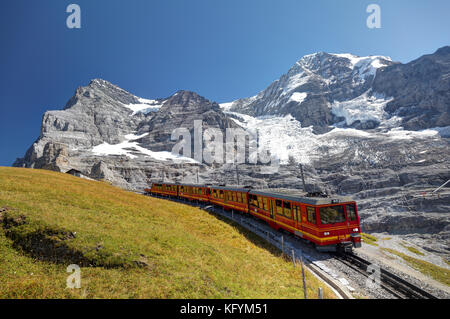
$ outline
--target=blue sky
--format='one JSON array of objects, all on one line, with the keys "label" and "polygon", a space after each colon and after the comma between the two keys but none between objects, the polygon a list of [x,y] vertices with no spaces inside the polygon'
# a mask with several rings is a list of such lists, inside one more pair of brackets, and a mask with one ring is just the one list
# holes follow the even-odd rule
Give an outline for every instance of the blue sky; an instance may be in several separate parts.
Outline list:
[{"label": "blue sky", "polygon": [[[141,97],[149,98],[166,97],[180,89],[193,90],[213,101],[224,102],[256,94],[285,72],[303,55],[319,51],[365,55],[386,55],[397,61],[408,62],[450,43],[450,1],[446,0],[377,0],[368,1],[346,0],[318,0],[312,1],[290,0],[44,0],[37,1],[20,0],[1,0],[0,8],[0,166],[10,166],[16,157],[21,157],[39,135],[41,118],[45,110],[62,109],[77,87],[87,85],[92,78],[103,78]],[[81,8],[81,29],[67,29],[66,24],[66,6],[76,2]],[[368,29],[366,7],[372,3],[380,4],[382,29]]]}]

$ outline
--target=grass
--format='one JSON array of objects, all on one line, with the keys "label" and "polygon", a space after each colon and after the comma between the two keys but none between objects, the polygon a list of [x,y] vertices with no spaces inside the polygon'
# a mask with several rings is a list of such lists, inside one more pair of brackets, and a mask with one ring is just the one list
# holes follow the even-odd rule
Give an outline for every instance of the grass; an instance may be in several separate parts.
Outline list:
[{"label": "grass", "polygon": [[[283,258],[278,250],[244,229],[215,217],[199,209],[173,202],[148,197],[119,189],[102,182],[90,181],[52,171],[0,167],[0,207],[8,207],[7,211],[2,213],[0,225],[0,298],[303,298],[303,289],[299,266],[295,271],[291,262]],[[81,267],[81,289],[66,289],[67,265],[78,262]],[[306,272],[308,296],[316,296],[318,287],[323,288],[325,298],[336,298],[331,290],[310,273]]]},{"label": "grass", "polygon": [[370,235],[366,233],[361,233],[362,241],[367,244],[375,246],[378,246],[377,242],[376,244],[377,238],[374,236]]},{"label": "grass", "polygon": [[406,245],[405,243],[400,243],[401,245],[402,246],[408,250],[413,253],[421,256],[425,256],[425,254],[421,252],[421,251],[414,247]]},{"label": "grass", "polygon": [[435,265],[429,262],[418,259],[389,248],[380,248],[383,250],[400,257],[404,260],[413,268],[426,275],[431,277],[436,280],[442,283],[450,286],[450,270]]}]

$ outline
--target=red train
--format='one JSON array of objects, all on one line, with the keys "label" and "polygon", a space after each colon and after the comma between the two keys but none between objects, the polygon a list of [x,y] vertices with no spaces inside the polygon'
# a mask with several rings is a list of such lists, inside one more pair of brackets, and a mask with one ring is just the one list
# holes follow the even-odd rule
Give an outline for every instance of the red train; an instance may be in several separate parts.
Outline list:
[{"label": "red train", "polygon": [[273,228],[277,230],[282,229],[315,244],[317,250],[324,251],[350,250],[354,247],[361,247],[360,222],[357,209],[356,202],[344,197],[334,198],[292,196],[283,194],[257,191],[246,188],[164,183],[157,183],[152,185],[152,189],[145,189],[146,194],[157,194],[170,197],[181,198],[189,200],[214,204],[228,210],[233,210],[252,215],[267,222]]}]

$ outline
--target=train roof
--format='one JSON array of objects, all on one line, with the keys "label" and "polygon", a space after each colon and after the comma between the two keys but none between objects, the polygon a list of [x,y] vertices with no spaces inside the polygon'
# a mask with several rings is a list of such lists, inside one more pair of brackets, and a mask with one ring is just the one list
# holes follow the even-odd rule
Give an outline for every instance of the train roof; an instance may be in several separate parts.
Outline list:
[{"label": "train roof", "polygon": [[234,187],[228,186],[218,186],[210,185],[209,187],[214,189],[225,190],[241,192],[247,192],[251,189],[247,188]]},{"label": "train roof", "polygon": [[153,182],[152,185],[157,185],[155,184],[162,185],[180,185],[176,183],[164,182]]},{"label": "train roof", "polygon": [[353,202],[352,198],[347,196],[336,196],[324,198],[320,197],[307,197],[292,195],[284,194],[276,192],[265,192],[253,190],[249,192],[251,194],[272,197],[280,199],[303,203],[313,205],[321,205],[341,203],[348,202]]},{"label": "train roof", "polygon": [[196,187],[200,187],[202,188],[209,187],[208,185],[202,184],[176,184],[180,186]]}]

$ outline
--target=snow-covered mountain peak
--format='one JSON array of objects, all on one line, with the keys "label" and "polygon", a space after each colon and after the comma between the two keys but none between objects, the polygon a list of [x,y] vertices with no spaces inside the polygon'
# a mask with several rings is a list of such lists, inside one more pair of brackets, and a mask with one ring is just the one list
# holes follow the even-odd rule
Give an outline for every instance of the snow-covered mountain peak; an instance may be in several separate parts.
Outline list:
[{"label": "snow-covered mountain peak", "polygon": [[317,74],[325,78],[329,78],[337,74],[333,72],[327,72],[331,67],[338,72],[345,72],[344,67],[352,70],[364,78],[370,75],[375,75],[376,71],[378,68],[392,64],[392,60],[390,57],[380,56],[364,56],[362,57],[348,53],[337,54],[335,53],[317,52],[319,53],[310,54],[303,57],[289,70],[288,75],[294,75],[305,71],[309,71]]},{"label": "snow-covered mountain peak", "polygon": [[[300,121],[303,127],[311,126],[321,127],[320,131],[325,132],[329,126],[342,121],[337,114],[341,115],[349,113],[342,109],[337,112],[331,112],[331,107],[333,103],[353,100],[366,92],[370,92],[371,85],[379,68],[394,64],[390,58],[382,56],[368,56],[362,57],[347,53],[339,54],[319,52],[306,55],[296,62],[288,71],[264,90],[252,97],[222,104],[222,109],[247,114],[254,116],[275,115],[283,115],[290,114]],[[377,105],[377,115],[382,113]],[[366,119],[364,117],[358,117],[358,121]],[[368,96],[366,100],[370,101],[372,97]],[[345,107],[347,103],[339,105]],[[356,114],[354,110],[351,114]]]}]

